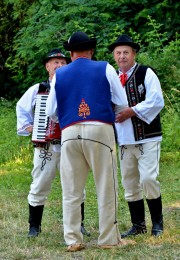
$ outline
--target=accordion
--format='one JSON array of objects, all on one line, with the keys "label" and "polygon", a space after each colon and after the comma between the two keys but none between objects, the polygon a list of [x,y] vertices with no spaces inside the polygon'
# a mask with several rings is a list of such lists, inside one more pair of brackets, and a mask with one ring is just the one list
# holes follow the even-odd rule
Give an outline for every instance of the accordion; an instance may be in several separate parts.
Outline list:
[{"label": "accordion", "polygon": [[59,125],[60,124],[53,121],[48,118],[48,122],[45,136],[45,141],[52,142],[57,141],[55,140],[60,140],[61,135],[61,131]]},{"label": "accordion", "polygon": [[32,136],[32,142],[37,146],[41,146],[41,144],[45,144],[49,142],[55,143],[59,142],[60,144],[61,135],[61,131],[59,125],[60,124],[53,121],[48,117],[47,116],[45,112],[46,108],[46,104],[48,96],[48,92],[44,92],[46,93],[38,93],[36,99],[35,111],[34,116],[34,122]]}]

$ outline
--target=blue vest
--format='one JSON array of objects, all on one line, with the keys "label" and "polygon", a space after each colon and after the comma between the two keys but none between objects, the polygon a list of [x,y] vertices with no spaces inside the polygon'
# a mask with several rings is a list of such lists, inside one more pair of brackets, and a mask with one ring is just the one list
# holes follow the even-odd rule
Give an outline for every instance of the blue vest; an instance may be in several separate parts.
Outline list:
[{"label": "blue vest", "polygon": [[57,100],[58,114],[61,130],[69,126],[80,122],[91,121],[98,121],[106,123],[113,124],[115,118],[114,113],[112,108],[111,99],[110,86],[108,81],[106,77],[106,70],[107,62],[101,61],[94,61],[84,58],[78,58],[78,59],[67,65],[60,68],[56,70],[56,82],[55,87]]}]

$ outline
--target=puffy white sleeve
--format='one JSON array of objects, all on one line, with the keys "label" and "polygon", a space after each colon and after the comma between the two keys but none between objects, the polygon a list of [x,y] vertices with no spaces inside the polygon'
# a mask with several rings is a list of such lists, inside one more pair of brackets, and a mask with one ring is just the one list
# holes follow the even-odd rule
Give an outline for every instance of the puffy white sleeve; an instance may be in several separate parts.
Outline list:
[{"label": "puffy white sleeve", "polygon": [[49,93],[46,105],[46,112],[47,116],[49,116],[53,121],[58,122],[57,109],[57,103],[55,87],[56,77],[56,73],[53,77],[51,84],[51,86],[50,93]]},{"label": "puffy white sleeve", "polygon": [[17,134],[23,136],[27,136],[31,134],[25,130],[27,129],[26,128],[33,125],[34,113],[34,107],[36,100],[36,96],[39,88],[39,84],[36,84],[28,89],[20,99],[17,103],[16,106],[17,125]]},{"label": "puffy white sleeve", "polygon": [[138,117],[142,120],[149,124],[154,120],[154,119],[160,112],[164,106],[164,101],[160,83],[158,78],[156,74],[151,70],[153,69],[148,68],[146,74],[144,84],[145,82],[146,93],[145,100],[137,104],[136,106],[132,107],[132,108]]},{"label": "puffy white sleeve", "polygon": [[116,104],[115,105],[115,110],[120,111],[125,107],[129,106],[128,105],[127,97],[125,91],[125,89],[123,88],[119,78],[114,68],[114,67],[109,64],[107,64],[106,71],[106,75],[111,88],[112,99],[112,103]]}]

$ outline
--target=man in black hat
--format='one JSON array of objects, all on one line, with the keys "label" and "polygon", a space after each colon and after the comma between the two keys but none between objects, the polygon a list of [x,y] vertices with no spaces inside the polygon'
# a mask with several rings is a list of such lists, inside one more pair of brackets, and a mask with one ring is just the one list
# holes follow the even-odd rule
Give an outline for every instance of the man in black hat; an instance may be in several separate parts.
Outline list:
[{"label": "man in black hat", "polygon": [[[60,139],[58,140],[46,143],[44,139],[44,142],[38,141],[34,143],[35,148],[34,151],[34,157],[33,162],[34,166],[32,172],[32,181],[28,197],[29,209],[29,230],[28,237],[37,237],[41,230],[41,224],[44,206],[46,200],[49,193],[50,193],[52,181],[54,180],[56,174],[56,170],[59,170],[60,158]],[[36,84],[28,89],[25,93],[17,103],[16,109],[17,117],[17,134],[22,136],[26,136],[30,135],[33,131],[34,117],[34,110],[38,93],[45,93],[49,92],[50,88],[50,84],[57,68],[59,68],[71,62],[71,59],[63,54],[60,49],[52,49],[44,59],[43,63],[49,75],[48,80],[41,83]],[[85,229],[83,224],[84,216],[84,203],[85,202],[81,203],[82,217],[82,224],[81,229],[84,234],[91,235]],[[41,109],[43,110],[43,106]]]},{"label": "man in black hat", "polygon": [[68,246],[68,251],[77,251],[85,248],[83,241],[83,237],[79,230],[81,219],[79,207],[81,202],[86,181],[90,168],[93,172],[97,194],[99,218],[99,229],[98,246],[102,248],[111,248],[118,245],[123,246],[133,241],[122,241],[119,233],[116,216],[117,212],[117,191],[118,193],[116,150],[115,139],[113,127],[115,116],[112,107],[112,103],[119,105],[120,107],[125,105],[123,94],[121,90],[119,90],[121,86],[115,70],[111,65],[104,61],[94,61],[92,58],[96,44],[96,38],[89,38],[87,34],[83,32],[75,32],[68,41],[64,43],[64,48],[69,51],[72,61],[70,64],[56,71],[52,84],[52,88],[47,101],[47,114],[53,118],[57,112],[62,132],[61,161],[60,169],[63,194],[63,213],[64,235],[65,240]]},{"label": "man in black hat", "polygon": [[122,234],[122,238],[134,235],[142,234],[147,232],[145,220],[145,216],[144,203],[142,191],[144,192],[149,209],[152,221],[152,226],[151,235],[156,236],[162,235],[163,229],[163,224],[162,205],[159,181],[156,179],[159,173],[160,143],[162,139],[162,134],[159,114],[163,107],[164,103],[161,87],[157,76],[150,67],[141,65],[136,62],[136,54],[140,48],[139,44],[135,43],[128,35],[123,34],[119,36],[115,42],[109,46],[109,50],[113,52],[114,58],[119,68],[118,73],[123,86],[122,88],[128,101],[128,106],[120,111],[116,111],[116,127],[119,150],[120,161],[122,180],[122,184],[125,190],[125,199],[127,200],[131,216],[132,226],[128,231]]}]

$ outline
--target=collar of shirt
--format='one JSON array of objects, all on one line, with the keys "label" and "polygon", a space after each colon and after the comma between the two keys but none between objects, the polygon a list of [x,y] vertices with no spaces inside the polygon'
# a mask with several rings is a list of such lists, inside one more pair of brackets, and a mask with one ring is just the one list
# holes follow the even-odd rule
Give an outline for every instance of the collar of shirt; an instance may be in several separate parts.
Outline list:
[{"label": "collar of shirt", "polygon": [[81,55],[83,56],[77,56],[74,60],[74,61],[81,58],[88,59],[88,57],[84,55],[85,56]]},{"label": "collar of shirt", "polygon": [[[129,69],[126,73],[128,75],[128,79],[129,78],[134,70],[134,69],[137,64],[136,62],[134,65],[134,66]],[[120,68],[119,71],[119,76],[122,74],[124,73],[120,71]]]}]

